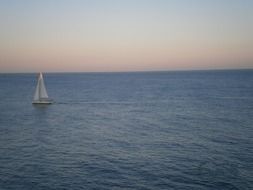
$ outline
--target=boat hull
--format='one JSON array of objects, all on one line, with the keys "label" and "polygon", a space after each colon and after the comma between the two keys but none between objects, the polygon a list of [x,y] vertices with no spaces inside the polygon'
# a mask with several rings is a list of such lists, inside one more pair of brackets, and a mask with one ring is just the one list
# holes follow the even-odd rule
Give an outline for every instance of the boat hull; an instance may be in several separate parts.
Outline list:
[{"label": "boat hull", "polygon": [[54,102],[52,101],[33,101],[32,104],[40,105],[39,104],[41,105],[44,104],[42,105],[51,104]]}]

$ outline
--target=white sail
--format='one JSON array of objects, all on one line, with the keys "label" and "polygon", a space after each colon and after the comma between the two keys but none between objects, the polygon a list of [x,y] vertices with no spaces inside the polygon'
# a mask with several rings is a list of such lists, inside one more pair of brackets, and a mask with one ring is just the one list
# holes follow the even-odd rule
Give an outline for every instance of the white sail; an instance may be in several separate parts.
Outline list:
[{"label": "white sail", "polygon": [[42,73],[40,73],[40,81],[39,79],[40,83],[40,87],[39,96],[41,98],[48,98],[48,96],[45,86],[43,78]]},{"label": "white sail", "polygon": [[45,86],[42,73],[39,74],[39,75],[37,84],[34,96],[33,103],[50,103],[50,99],[49,101],[48,96]]},{"label": "white sail", "polygon": [[32,100],[37,101],[41,98],[39,98],[39,93],[40,89],[39,91],[40,87],[40,83],[39,80],[38,80],[35,92],[34,97],[34,99]]}]

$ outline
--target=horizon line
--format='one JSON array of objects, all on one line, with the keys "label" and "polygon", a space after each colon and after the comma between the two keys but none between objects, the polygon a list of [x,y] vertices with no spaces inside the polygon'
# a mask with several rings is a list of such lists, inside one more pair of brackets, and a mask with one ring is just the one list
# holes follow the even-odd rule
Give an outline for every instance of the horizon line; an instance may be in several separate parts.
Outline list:
[{"label": "horizon line", "polygon": [[42,72],[42,73],[55,74],[74,73],[72,74],[77,73],[98,73],[145,73],[162,72],[186,72],[203,71],[228,71],[245,70],[253,70],[253,68],[214,68],[210,69],[181,69],[163,70],[139,70],[121,71],[40,71],[36,72],[34,71],[22,72],[24,71],[18,72],[1,72],[0,70],[0,74],[34,74]]}]

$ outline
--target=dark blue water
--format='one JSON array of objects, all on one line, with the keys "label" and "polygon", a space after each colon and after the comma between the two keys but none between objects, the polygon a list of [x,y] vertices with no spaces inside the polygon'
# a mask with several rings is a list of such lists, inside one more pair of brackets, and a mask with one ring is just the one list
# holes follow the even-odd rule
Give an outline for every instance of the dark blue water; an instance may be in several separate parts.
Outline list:
[{"label": "dark blue water", "polygon": [[55,100],[55,104],[43,107],[36,107],[31,104],[36,84],[36,74],[0,74],[0,190],[69,189],[73,190],[86,189],[148,189],[152,190],[169,189],[187,190],[192,189],[202,190],[253,189],[253,70],[239,70],[237,71],[208,71],[129,73],[44,74],[44,76],[49,96]]}]

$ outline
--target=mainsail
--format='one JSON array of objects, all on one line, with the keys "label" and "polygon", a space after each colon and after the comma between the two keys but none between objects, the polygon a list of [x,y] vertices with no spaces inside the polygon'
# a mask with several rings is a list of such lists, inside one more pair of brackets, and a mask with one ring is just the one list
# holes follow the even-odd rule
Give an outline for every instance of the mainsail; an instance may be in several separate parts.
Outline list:
[{"label": "mainsail", "polygon": [[39,74],[39,75],[37,84],[36,89],[34,96],[33,103],[50,103],[50,98],[49,100],[48,96],[45,86],[42,73]]}]

